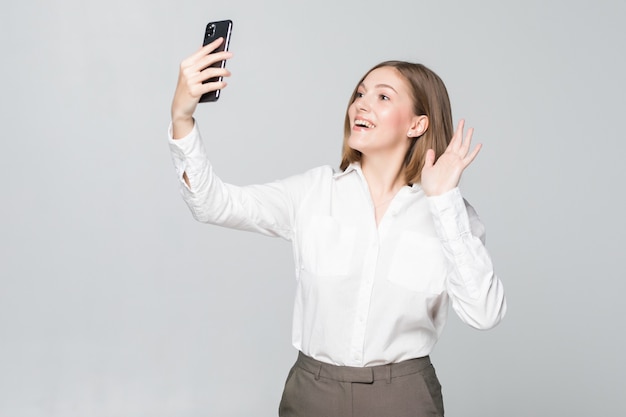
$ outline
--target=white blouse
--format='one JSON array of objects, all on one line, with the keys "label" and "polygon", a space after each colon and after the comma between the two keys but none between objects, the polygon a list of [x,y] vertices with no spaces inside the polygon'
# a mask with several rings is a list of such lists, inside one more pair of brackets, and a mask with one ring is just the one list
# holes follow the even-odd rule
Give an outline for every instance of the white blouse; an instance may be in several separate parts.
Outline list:
[{"label": "white blouse", "polygon": [[[484,245],[484,228],[475,212],[456,188],[441,196],[427,197],[418,185],[403,187],[392,200],[378,227],[367,183],[358,164],[352,164],[343,172],[335,173],[331,167],[322,167],[273,183],[240,187],[224,183],[214,174],[206,154],[197,126],[186,138],[173,140],[170,132],[170,147],[175,167],[181,182],[181,192],[195,219],[202,222],[284,238],[292,243],[297,283],[293,318],[292,339],[295,348],[318,360],[332,364],[358,367],[393,363],[430,354],[446,322],[449,303],[464,322],[478,329],[487,329],[496,325],[506,313],[506,303],[503,287],[493,270],[491,259]],[[187,174],[190,186],[183,181],[183,173]]]}]

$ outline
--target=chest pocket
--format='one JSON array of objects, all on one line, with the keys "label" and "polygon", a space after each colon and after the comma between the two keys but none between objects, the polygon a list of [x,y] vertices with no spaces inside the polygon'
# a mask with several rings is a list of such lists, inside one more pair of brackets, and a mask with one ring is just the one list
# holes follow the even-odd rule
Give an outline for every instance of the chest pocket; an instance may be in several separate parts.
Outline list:
[{"label": "chest pocket", "polygon": [[440,242],[438,238],[426,236],[412,232],[403,232],[398,241],[391,262],[387,278],[390,281],[413,291],[439,294],[445,290],[445,281],[448,265]]},{"label": "chest pocket", "polygon": [[331,216],[314,216],[302,227],[301,246],[301,267],[317,276],[344,276],[348,274],[353,260],[356,235],[356,226],[339,221]]}]

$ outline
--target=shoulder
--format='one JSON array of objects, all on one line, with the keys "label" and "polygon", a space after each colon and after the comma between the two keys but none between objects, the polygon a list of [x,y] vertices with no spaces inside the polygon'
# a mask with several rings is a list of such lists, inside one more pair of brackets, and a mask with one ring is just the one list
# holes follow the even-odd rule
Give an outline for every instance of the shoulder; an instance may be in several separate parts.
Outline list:
[{"label": "shoulder", "polygon": [[334,169],[329,165],[322,165],[324,166],[320,166],[307,170],[306,174],[316,177],[321,178],[332,178],[332,176],[336,173]]},{"label": "shoulder", "polygon": [[332,167],[328,165],[326,166],[321,166],[310,169],[301,173],[289,176],[278,182],[288,191],[294,200],[302,200],[312,193],[318,193],[325,189],[330,184],[335,173]]},{"label": "shoulder", "polygon": [[284,179],[283,181],[297,185],[298,183],[302,185],[312,185],[316,183],[323,183],[328,181],[333,178],[336,173],[330,165],[324,165],[326,166],[321,166],[310,169],[299,174],[293,175]]}]

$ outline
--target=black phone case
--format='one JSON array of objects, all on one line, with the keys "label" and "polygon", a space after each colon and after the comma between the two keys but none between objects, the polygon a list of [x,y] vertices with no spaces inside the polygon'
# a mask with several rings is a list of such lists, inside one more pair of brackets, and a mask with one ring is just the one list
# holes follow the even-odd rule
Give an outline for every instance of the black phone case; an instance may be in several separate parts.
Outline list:
[{"label": "black phone case", "polygon": [[[215,21],[207,24],[203,41],[203,45],[206,45],[221,37],[224,38],[224,42],[214,51],[212,53],[222,52],[223,51],[228,50],[232,28],[232,20],[223,20],[221,21]],[[202,95],[199,101],[202,102],[213,102],[218,100],[220,95],[220,90],[216,90]],[[212,65],[212,67],[218,67],[225,68],[226,63],[225,59]],[[205,83],[218,81],[222,81],[222,77],[213,77],[204,82]]]}]

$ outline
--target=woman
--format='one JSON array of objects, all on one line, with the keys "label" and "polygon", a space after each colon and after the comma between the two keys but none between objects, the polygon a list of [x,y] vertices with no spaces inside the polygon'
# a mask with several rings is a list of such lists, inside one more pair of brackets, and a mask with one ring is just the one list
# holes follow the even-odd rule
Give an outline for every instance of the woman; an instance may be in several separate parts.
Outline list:
[{"label": "woman", "polygon": [[358,417],[443,416],[441,388],[428,357],[445,324],[449,303],[465,323],[484,330],[498,324],[506,310],[504,293],[483,243],[484,229],[472,207],[464,201],[457,187],[463,170],[473,161],[481,147],[470,150],[472,128],[465,134],[462,120],[454,133],[447,90],[437,75],[422,65],[395,61],[383,63],[368,71],[356,86],[346,113],[343,155],[339,173],[326,166],[271,184],[238,187],[223,183],[212,171],[192,116],[200,95],[226,86],[225,82],[202,83],[209,78],[230,76],[229,70],[209,67],[212,63],[232,57],[229,52],[210,54],[223,40],[214,41],[183,61],[172,106],[170,145],[184,198],[196,220],[285,238],[293,243],[297,283],[293,322],[293,343],[300,353],[288,376],[279,411],[279,416]]}]

